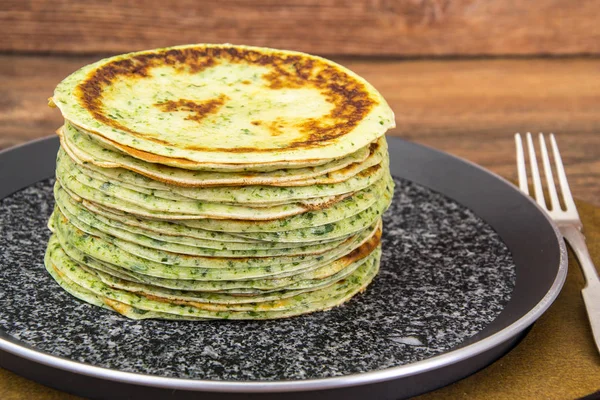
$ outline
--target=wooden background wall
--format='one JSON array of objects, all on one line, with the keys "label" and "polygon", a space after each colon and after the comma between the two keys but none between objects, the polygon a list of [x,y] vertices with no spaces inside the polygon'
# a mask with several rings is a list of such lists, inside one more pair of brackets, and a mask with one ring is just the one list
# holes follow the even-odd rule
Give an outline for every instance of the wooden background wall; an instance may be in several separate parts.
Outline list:
[{"label": "wooden background wall", "polygon": [[600,15],[600,0],[220,0],[160,0],[111,1],[105,0],[0,0],[0,149],[52,134],[61,123],[60,112],[47,107],[46,101],[59,81],[75,70],[106,55],[179,44],[204,42],[249,44],[299,50],[330,57],[362,75],[381,91],[396,113],[397,128],[388,132],[468,159],[515,180],[513,132],[557,132],[577,197],[600,203],[600,148]]},{"label": "wooden background wall", "polygon": [[0,51],[10,52],[61,53],[115,53],[180,44],[203,42],[224,42],[271,46],[328,55],[414,56],[581,54],[600,54],[600,3],[596,0],[286,0],[227,0],[209,1],[187,0],[175,1],[153,0],[120,1],[94,0],[86,1],[64,0],[1,0],[0,5]]}]

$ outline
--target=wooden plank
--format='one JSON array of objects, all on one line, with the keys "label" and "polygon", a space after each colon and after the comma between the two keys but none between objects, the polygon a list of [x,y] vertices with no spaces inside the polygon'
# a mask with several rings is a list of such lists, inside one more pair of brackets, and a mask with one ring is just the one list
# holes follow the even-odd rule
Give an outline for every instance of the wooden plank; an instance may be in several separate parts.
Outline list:
[{"label": "wooden plank", "polygon": [[252,1],[222,0],[213,2],[190,0],[171,2],[155,0],[142,0],[114,3],[101,0],[80,1],[70,0],[5,0],[0,5],[0,51],[22,52],[111,53],[199,42],[227,42],[278,47],[332,55],[392,55],[396,56],[453,55],[562,54],[600,53],[600,1],[540,0],[535,1],[505,0],[363,0],[351,1],[329,0],[256,0]]},{"label": "wooden plank", "polygon": [[[346,58],[338,60],[366,78],[381,91],[395,111],[398,127],[389,133],[417,142],[431,146],[477,163],[510,179],[516,180],[513,137],[514,132],[556,132],[574,192],[577,197],[600,205],[600,71],[600,59],[562,59],[431,61],[380,61]],[[54,86],[66,75],[98,57],[18,56],[0,55],[0,81],[5,82],[0,87],[0,149],[52,133],[61,123],[59,112],[46,106],[46,100],[52,93]]]}]

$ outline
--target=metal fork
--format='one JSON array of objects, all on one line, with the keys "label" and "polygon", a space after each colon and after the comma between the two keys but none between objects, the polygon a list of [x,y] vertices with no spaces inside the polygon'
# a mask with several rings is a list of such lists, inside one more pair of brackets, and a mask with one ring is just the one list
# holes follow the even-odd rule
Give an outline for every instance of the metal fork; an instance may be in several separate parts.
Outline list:
[{"label": "metal fork", "polygon": [[[553,176],[550,159],[543,133],[539,134],[540,149],[545,177],[550,200],[550,208],[546,205],[533,142],[531,134],[527,133],[527,144],[534,190],[535,199],[539,206],[545,210],[556,224],[567,243],[571,246],[578,260],[587,283],[582,290],[582,295],[587,311],[593,335],[598,350],[600,353],[600,280],[590,256],[585,242],[585,238],[581,231],[583,227],[568,184],[565,171],[554,135],[550,133],[550,138],[556,171],[558,178],[563,202],[566,208],[562,210]],[[521,190],[529,196],[529,189],[527,179],[525,158],[521,136],[518,132],[515,136],[519,185]]]}]

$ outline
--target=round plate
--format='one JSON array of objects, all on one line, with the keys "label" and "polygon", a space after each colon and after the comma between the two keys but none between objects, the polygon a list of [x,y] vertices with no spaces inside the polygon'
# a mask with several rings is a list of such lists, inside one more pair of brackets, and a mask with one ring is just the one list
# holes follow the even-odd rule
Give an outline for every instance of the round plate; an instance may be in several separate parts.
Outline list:
[{"label": "round plate", "polygon": [[379,275],[363,294],[332,310],[284,320],[266,321],[217,321],[211,322],[131,321],[109,311],[85,304],[67,294],[46,274],[42,258],[49,233],[44,225],[52,208],[52,182],[58,139],[46,138],[0,153],[0,366],[50,386],[87,397],[100,398],[195,398],[201,391],[204,398],[279,398],[284,391],[287,399],[323,399],[336,395],[349,399],[373,396],[379,399],[398,399],[429,391],[462,378],[490,364],[514,346],[533,322],[546,310],[558,294],[566,276],[567,261],[565,247],[556,228],[533,201],[508,182],[472,164],[440,152],[395,138],[389,138],[391,169],[397,185],[392,206],[384,217],[383,256]]}]

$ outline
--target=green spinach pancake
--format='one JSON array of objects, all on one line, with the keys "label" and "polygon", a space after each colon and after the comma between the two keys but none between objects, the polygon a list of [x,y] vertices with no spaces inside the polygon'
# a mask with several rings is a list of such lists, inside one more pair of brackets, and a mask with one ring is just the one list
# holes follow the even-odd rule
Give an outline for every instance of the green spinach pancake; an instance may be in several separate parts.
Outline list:
[{"label": "green spinach pancake", "polygon": [[61,110],[65,122],[57,131],[61,144],[57,157],[54,211],[48,223],[52,233],[45,256],[46,269],[62,288],[79,299],[135,319],[151,318],[181,320],[248,319],[284,318],[335,308],[366,289],[379,270],[381,253],[382,215],[390,205],[394,188],[390,173],[385,131],[395,126],[393,112],[378,91],[357,74],[331,61],[303,53],[247,46],[199,44],[152,50],[111,57],[86,66],[61,81],[48,104]]}]

